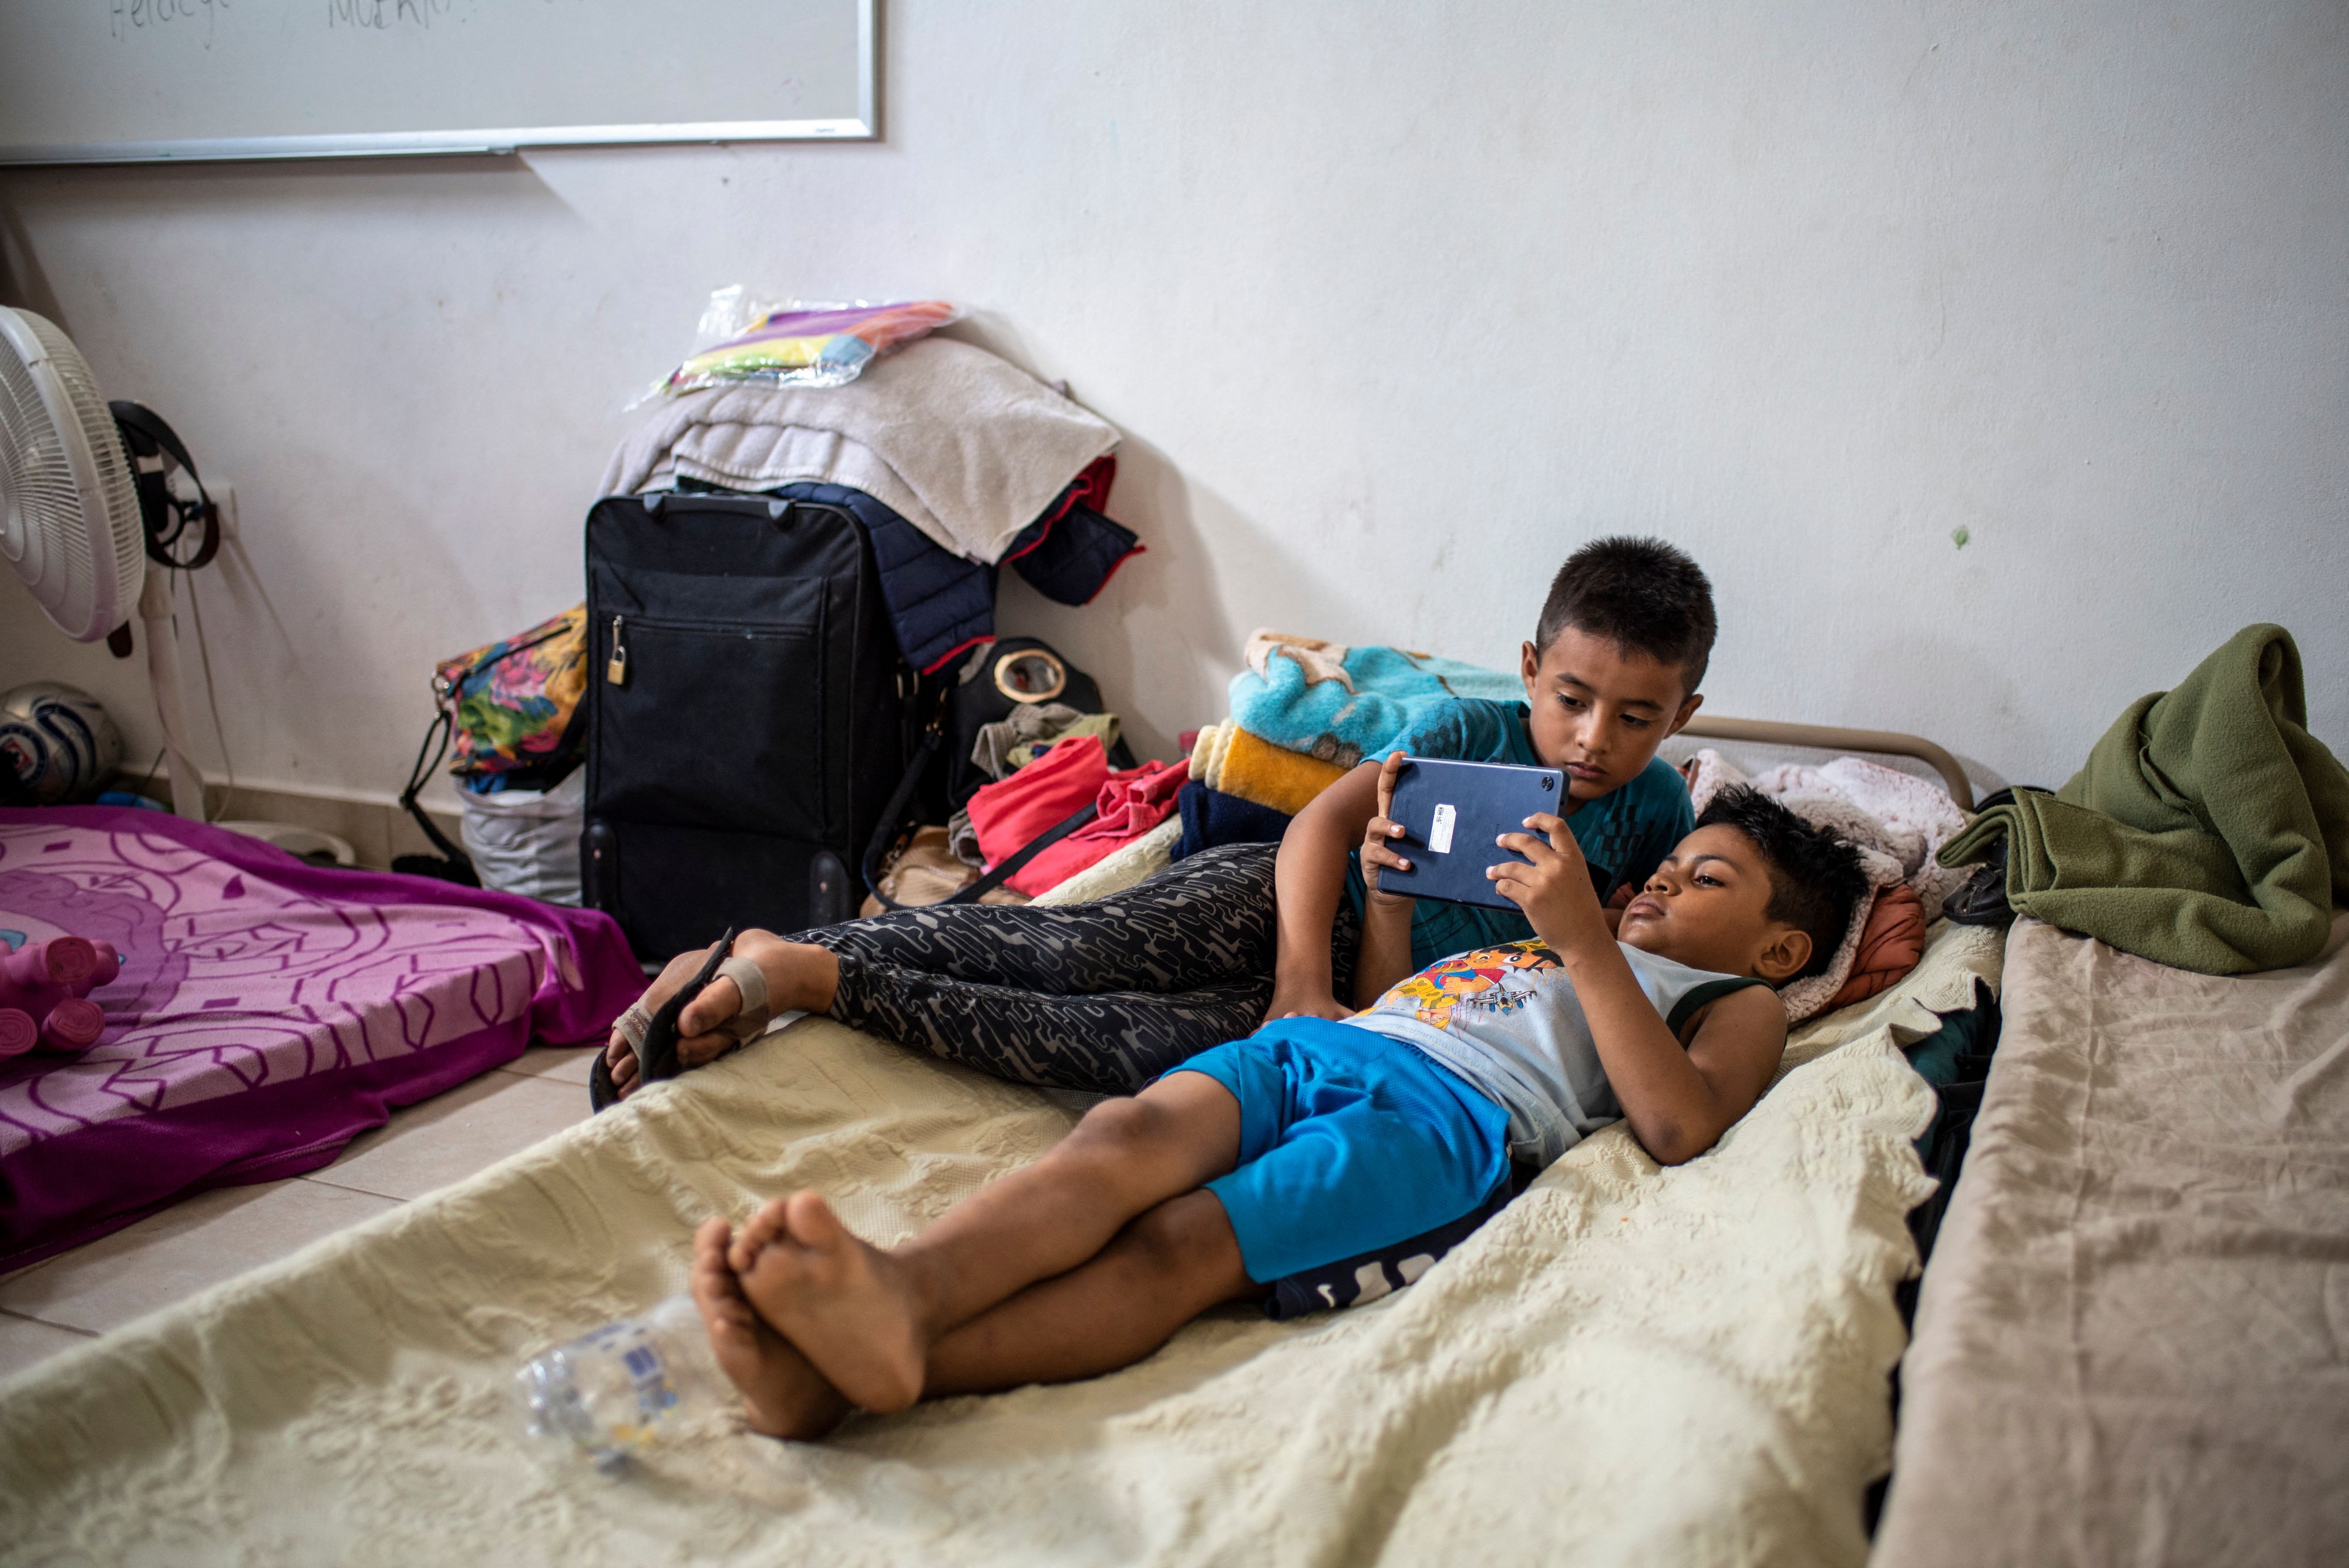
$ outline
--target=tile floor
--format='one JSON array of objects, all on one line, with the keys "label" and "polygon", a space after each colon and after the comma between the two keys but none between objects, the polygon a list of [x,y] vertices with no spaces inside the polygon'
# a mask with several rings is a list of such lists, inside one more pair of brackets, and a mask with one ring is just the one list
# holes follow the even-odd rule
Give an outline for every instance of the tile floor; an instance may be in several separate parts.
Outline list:
[{"label": "tile floor", "polygon": [[588,1116],[586,1089],[592,1049],[539,1050],[424,1103],[398,1111],[386,1127],[355,1137],[333,1164],[297,1179],[210,1190],[93,1242],[0,1278],[0,1376],[5,1376],[64,1349],[465,1177]]}]

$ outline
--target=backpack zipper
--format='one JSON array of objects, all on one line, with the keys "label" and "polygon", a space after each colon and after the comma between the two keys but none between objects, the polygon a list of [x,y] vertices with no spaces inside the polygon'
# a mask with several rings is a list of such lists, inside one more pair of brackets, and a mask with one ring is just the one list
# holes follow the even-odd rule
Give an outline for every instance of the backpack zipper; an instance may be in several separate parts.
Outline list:
[{"label": "backpack zipper", "polygon": [[507,647],[475,662],[452,682],[443,679],[437,671],[433,678],[432,686],[438,702],[444,706],[452,700],[463,698],[476,678],[508,659],[564,635],[564,628],[559,628],[540,637]]},{"label": "backpack zipper", "polygon": [[[817,627],[795,624],[780,626],[688,620],[638,615],[639,628],[689,633],[698,636],[738,637],[749,639],[806,639],[819,635]],[[626,617],[616,613],[611,618],[611,651],[607,659],[605,678],[608,684],[621,688],[628,684],[629,655],[626,641]]]}]

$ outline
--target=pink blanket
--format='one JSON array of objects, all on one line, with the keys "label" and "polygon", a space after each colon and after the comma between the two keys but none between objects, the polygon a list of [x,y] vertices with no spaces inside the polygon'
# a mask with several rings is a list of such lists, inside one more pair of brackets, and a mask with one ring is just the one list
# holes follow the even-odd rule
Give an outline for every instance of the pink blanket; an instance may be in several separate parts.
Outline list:
[{"label": "pink blanket", "polygon": [[353,1135],[387,1121],[390,1108],[419,1101],[519,1055],[530,1044],[576,1044],[599,1037],[644,981],[609,917],[405,876],[316,868],[257,840],[160,814],[109,807],[0,811],[0,945],[71,934],[109,940],[126,956],[119,981],[93,994],[109,1019],[99,1044],[78,1057],[32,1054],[0,1065],[0,1267],[20,1265],[119,1227],[199,1189],[288,1177],[326,1164]]}]

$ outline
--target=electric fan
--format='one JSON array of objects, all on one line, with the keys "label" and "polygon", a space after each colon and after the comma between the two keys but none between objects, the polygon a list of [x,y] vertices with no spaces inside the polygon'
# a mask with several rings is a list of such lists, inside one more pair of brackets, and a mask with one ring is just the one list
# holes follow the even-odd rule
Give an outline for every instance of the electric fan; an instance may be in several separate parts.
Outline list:
[{"label": "electric fan", "polygon": [[112,414],[81,354],[57,326],[32,311],[0,306],[0,549],[31,589],[52,623],[81,642],[108,639],[135,613],[145,622],[148,670],[170,763],[173,805],[180,815],[202,819],[202,779],[187,755],[168,577],[147,558],[145,530],[131,465]]}]

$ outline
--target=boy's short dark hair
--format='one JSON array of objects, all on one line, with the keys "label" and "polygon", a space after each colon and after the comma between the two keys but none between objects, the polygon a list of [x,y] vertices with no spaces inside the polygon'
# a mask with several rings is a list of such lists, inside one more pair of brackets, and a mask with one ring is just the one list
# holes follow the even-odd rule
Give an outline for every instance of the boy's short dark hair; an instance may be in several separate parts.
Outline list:
[{"label": "boy's short dark hair", "polygon": [[1684,695],[1699,691],[1718,628],[1708,578],[1690,556],[1661,539],[1616,535],[1592,541],[1572,554],[1555,576],[1537,623],[1536,647],[1545,653],[1559,633],[1569,626],[1666,664],[1680,666],[1684,674]]},{"label": "boy's short dark hair", "polygon": [[1697,819],[1696,826],[1729,826],[1752,842],[1766,862],[1773,888],[1767,917],[1806,932],[1813,942],[1812,959],[1795,979],[1826,972],[1845,937],[1855,908],[1868,890],[1868,879],[1857,852],[1850,846],[1806,822],[1775,799],[1749,786],[1733,785],[1719,791]]}]

